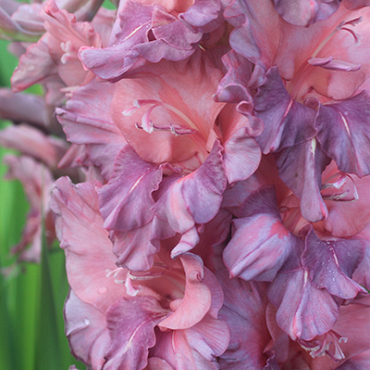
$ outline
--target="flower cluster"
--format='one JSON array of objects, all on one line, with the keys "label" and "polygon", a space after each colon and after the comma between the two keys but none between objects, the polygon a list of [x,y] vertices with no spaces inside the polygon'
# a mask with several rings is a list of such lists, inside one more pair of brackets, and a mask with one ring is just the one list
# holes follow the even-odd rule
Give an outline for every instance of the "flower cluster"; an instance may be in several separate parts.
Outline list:
[{"label": "flower cluster", "polygon": [[[0,114],[16,122],[26,122],[34,127],[16,125],[0,133],[0,143],[19,149],[25,156],[8,160],[15,177],[23,179],[32,202],[34,191],[32,185],[40,176],[38,166],[45,168],[42,186],[45,206],[53,178],[60,177],[54,184],[50,204],[44,211],[35,204],[38,223],[45,212],[54,218],[56,236],[65,252],[67,274],[71,289],[65,305],[66,333],[74,356],[94,370],[180,370],[229,369],[364,370],[370,368],[370,298],[370,176],[370,60],[370,2],[357,0],[151,0],[120,0],[116,10],[107,10],[97,1],[54,1],[18,6],[7,0],[0,10],[0,31],[10,39],[21,60],[12,77],[12,93],[5,91],[0,100],[13,102]],[[43,84],[46,94],[37,110],[30,96],[13,94],[37,83]],[[72,172],[73,178],[59,176],[56,163]],[[22,252],[37,231],[26,231]],[[68,142],[49,111],[54,111]],[[33,260],[37,260],[37,248],[33,249]],[[29,103],[29,112],[19,108]]]}]

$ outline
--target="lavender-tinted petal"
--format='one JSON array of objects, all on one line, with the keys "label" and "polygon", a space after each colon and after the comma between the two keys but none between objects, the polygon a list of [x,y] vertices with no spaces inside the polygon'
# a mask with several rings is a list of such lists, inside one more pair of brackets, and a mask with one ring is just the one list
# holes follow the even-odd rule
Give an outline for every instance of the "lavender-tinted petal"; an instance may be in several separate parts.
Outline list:
[{"label": "lavender-tinted petal", "polygon": [[261,152],[259,147],[254,138],[250,137],[245,127],[241,127],[228,139],[224,145],[224,163],[226,176],[230,184],[237,181],[246,179],[256,171],[260,162],[261,156]]},{"label": "lavender-tinted petal", "polygon": [[160,306],[157,300],[151,297],[137,297],[130,299],[121,298],[115,305],[111,306],[107,312],[107,326],[109,330],[111,338],[111,344],[105,354],[107,361],[104,367],[107,370],[124,369],[141,370],[147,365],[148,357],[148,349],[154,346],[156,342],[154,327],[167,315],[167,311]]},{"label": "lavender-tinted petal", "polygon": [[253,100],[247,87],[253,70],[253,64],[248,60],[233,50],[231,50],[222,57],[222,61],[227,70],[226,74],[220,82],[216,93],[214,96],[214,100],[221,102],[238,103],[243,101],[250,102]]},{"label": "lavender-tinted petal", "polygon": [[356,10],[370,5],[370,1],[368,0],[344,0],[343,2],[345,7],[348,9],[352,10]]},{"label": "lavender-tinted petal", "polygon": [[94,370],[102,370],[106,361],[104,354],[109,346],[111,341],[108,330],[106,326],[106,316],[93,306],[79,299],[71,289],[65,304],[64,312],[66,325],[65,330],[73,355],[79,360],[83,361],[87,365],[91,365]]},{"label": "lavender-tinted petal", "polygon": [[275,9],[284,20],[292,24],[299,26],[308,26],[315,22],[324,20],[330,17],[334,13],[336,12],[340,4],[340,0],[328,0],[330,1],[316,0],[312,1],[308,0],[274,0]]},{"label": "lavender-tinted petal", "polygon": [[326,288],[330,294],[335,295],[344,299],[350,299],[355,297],[358,292],[367,292],[360,286],[351,279],[353,273],[363,258],[364,254],[364,243],[360,240],[349,240],[323,241],[318,238],[312,228],[306,236],[306,247],[302,257],[302,264],[307,271],[312,282],[318,289]]},{"label": "lavender-tinted petal", "polygon": [[108,183],[99,190],[99,197],[100,211],[105,221],[103,226],[109,230],[128,231],[140,227],[148,223],[153,217],[153,213],[148,210],[155,204],[151,194],[157,190],[162,178],[162,168],[144,161],[128,146],[125,146],[122,151],[118,154],[112,175]]},{"label": "lavender-tinted petal", "polygon": [[262,283],[249,282],[236,278],[230,279],[227,270],[222,266],[218,266],[216,275],[224,291],[225,298],[223,307],[220,312],[220,318],[226,321],[230,330],[230,341],[227,350],[220,357],[220,363],[221,369],[237,370],[241,368],[251,370],[263,367],[266,360],[263,351],[270,339],[265,319],[265,313],[267,301],[265,289]]},{"label": "lavender-tinted petal", "polygon": [[285,148],[290,147],[303,142],[313,137],[315,134],[314,122],[316,111],[293,100],[287,91],[276,67],[272,67],[266,74],[265,82],[259,87],[258,92],[254,99],[254,108],[256,117],[262,120],[264,124],[264,129],[261,135],[256,138],[264,154],[279,151]]},{"label": "lavender-tinted petal", "polygon": [[112,101],[114,90],[114,85],[106,83],[98,82],[93,80],[88,84],[73,92],[72,97],[67,103],[63,109],[57,108],[56,112],[59,122],[61,123],[69,141],[76,144],[103,144],[117,142],[126,143],[120,131],[112,121],[109,110]]},{"label": "lavender-tinted petal", "polygon": [[186,232],[193,228],[195,223],[201,224],[209,222],[217,213],[220,207],[222,200],[222,194],[226,187],[226,177],[224,171],[221,150],[221,146],[217,140],[212,150],[204,163],[195,171],[188,176],[182,177],[175,175],[168,177],[159,199],[154,207],[154,211],[161,219],[166,220],[173,230],[180,233]]},{"label": "lavender-tinted petal", "polygon": [[0,89],[0,115],[1,119],[6,119],[18,122],[24,122],[44,128],[48,128],[49,122],[49,113],[47,107],[43,98],[28,94],[15,94],[6,89]]},{"label": "lavender-tinted petal", "polygon": [[159,240],[165,239],[174,236],[175,233],[169,229],[167,223],[166,223],[154,216],[153,220],[147,224],[137,229],[131,230],[127,232],[113,231],[110,237],[113,243],[113,251],[117,258],[116,264],[119,266],[126,267],[132,271],[145,271],[151,268],[154,256],[159,250]]},{"label": "lavender-tinted petal", "polygon": [[234,225],[236,229],[235,233],[225,249],[223,255],[225,263],[229,270],[232,277],[238,276],[247,281],[251,280],[264,281],[272,281],[275,277],[277,273],[287,260],[293,256],[294,251],[301,241],[289,232],[282,223],[280,218],[276,218],[269,214],[258,214],[254,216],[234,220]]},{"label": "lavender-tinted petal", "polygon": [[320,105],[315,124],[317,131],[317,137],[321,145],[323,150],[327,155],[335,160],[340,170],[347,173],[354,173],[361,177],[370,174],[370,155],[367,149],[370,144],[370,129],[367,123],[369,119],[370,109],[370,98],[369,94],[366,90],[353,97],[336,104]]},{"label": "lavender-tinted petal", "polygon": [[278,168],[280,177],[284,182],[301,200],[301,212],[303,217],[310,222],[315,222],[320,220],[327,216],[327,208],[320,194],[321,186],[321,175],[326,166],[330,163],[330,159],[324,154],[315,138],[287,149],[285,149],[276,155],[276,164]]},{"label": "lavender-tinted petal", "polygon": [[308,272],[301,268],[301,269],[280,273],[268,288],[268,296],[270,300],[278,309],[276,319],[279,326],[294,340],[298,339],[310,340],[317,336],[325,333],[332,328],[339,315],[338,305],[330,294],[324,289],[318,289],[313,285],[308,277]]},{"label": "lavender-tinted petal", "polygon": [[194,3],[186,12],[179,15],[179,18],[195,28],[201,27],[204,32],[211,32],[218,27],[213,24],[212,28],[209,27],[205,29],[204,27],[212,23],[219,18],[221,11],[221,0],[195,0]]}]

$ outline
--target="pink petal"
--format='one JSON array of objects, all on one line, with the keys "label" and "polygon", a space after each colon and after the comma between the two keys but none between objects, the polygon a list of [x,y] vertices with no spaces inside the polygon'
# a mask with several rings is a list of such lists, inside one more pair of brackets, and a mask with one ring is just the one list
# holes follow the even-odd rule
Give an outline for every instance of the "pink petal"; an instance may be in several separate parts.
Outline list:
[{"label": "pink petal", "polygon": [[148,349],[154,346],[156,342],[154,328],[162,319],[167,313],[154,298],[146,297],[139,297],[131,299],[122,298],[115,305],[111,306],[107,312],[107,326],[110,332],[111,342],[110,346],[105,354],[106,362],[104,368],[108,370],[119,369],[127,369],[140,370],[146,367],[148,359]]},{"label": "pink petal", "polygon": [[64,311],[66,323],[65,331],[73,354],[78,360],[82,361],[86,364],[91,365],[93,369],[102,369],[106,361],[104,355],[110,344],[111,340],[106,324],[106,316],[93,306],[84,302],[77,297],[72,290],[66,300]]},{"label": "pink petal", "polygon": [[74,186],[69,179],[64,177],[59,179],[54,186],[51,208],[55,214],[57,235],[66,254],[66,266],[69,284],[77,296],[85,302],[91,304],[103,313],[121,297],[126,295],[125,287],[118,281],[126,278],[126,272],[122,269],[117,269],[116,258],[112,252],[112,245],[108,237],[108,233],[103,227],[103,220],[99,212],[96,190],[97,183],[85,183]]},{"label": "pink petal", "polygon": [[324,289],[318,289],[312,284],[308,278],[308,272],[302,268],[294,270],[280,273],[268,289],[268,296],[270,300],[278,309],[276,319],[279,326],[294,340],[298,339],[310,340],[317,336],[325,333],[331,329],[336,321],[339,314],[338,305],[330,294]]},{"label": "pink petal", "polygon": [[275,277],[277,273],[287,260],[294,260],[295,252],[301,248],[301,241],[289,232],[282,223],[277,207],[274,189],[270,187],[265,187],[255,192],[248,198],[244,206],[248,213],[246,217],[233,220],[236,230],[230,241],[223,252],[223,258],[228,269],[231,277],[240,277],[245,280],[272,281]]},{"label": "pink petal", "polygon": [[[175,330],[182,329],[188,329],[200,322],[210,309],[211,305],[212,293],[206,283],[208,281],[203,282],[205,274],[202,261],[198,256],[191,254],[184,254],[179,257],[183,265],[185,271],[186,277],[185,294],[178,306],[173,313],[162,321],[158,326],[162,329],[166,328]],[[213,286],[215,284],[210,276],[208,280],[211,280]],[[216,285],[216,289],[220,289]]]}]

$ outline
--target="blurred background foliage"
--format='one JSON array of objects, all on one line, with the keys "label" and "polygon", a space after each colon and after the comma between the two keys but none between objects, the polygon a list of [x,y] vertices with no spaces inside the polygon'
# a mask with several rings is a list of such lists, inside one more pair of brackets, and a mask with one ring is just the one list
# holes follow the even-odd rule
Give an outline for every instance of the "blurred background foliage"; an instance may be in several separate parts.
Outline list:
[{"label": "blurred background foliage", "polygon": [[[66,278],[64,253],[56,242],[51,249],[43,248],[41,264],[19,263],[9,253],[11,247],[20,241],[28,209],[28,205],[21,184],[17,181],[4,180],[3,177],[6,172],[6,167],[0,162],[0,296],[0,370],[68,370],[70,365],[75,364],[78,369],[85,370],[85,366],[74,359],[70,352],[67,340],[64,333],[63,309],[64,301],[68,292],[68,283]],[[0,40],[0,87],[10,87],[10,77],[17,63],[17,59],[7,51],[7,42]],[[5,154],[13,151],[0,147],[0,161]],[[42,91],[40,87],[36,86],[30,91],[37,94]],[[0,129],[6,127],[11,122],[0,121]]]}]

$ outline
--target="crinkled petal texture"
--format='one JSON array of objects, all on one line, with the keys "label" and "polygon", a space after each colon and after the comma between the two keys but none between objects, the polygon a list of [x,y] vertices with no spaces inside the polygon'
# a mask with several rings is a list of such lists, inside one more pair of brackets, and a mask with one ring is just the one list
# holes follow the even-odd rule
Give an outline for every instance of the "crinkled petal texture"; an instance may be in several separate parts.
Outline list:
[{"label": "crinkled petal texture", "polygon": [[[149,271],[131,272],[116,265],[116,258],[112,251],[112,245],[108,238],[108,233],[103,227],[103,219],[99,212],[97,190],[102,186],[97,182],[93,182],[73,185],[68,178],[61,178],[56,182],[53,192],[52,209],[55,213],[57,233],[66,254],[67,272],[69,281],[73,291],[66,307],[69,337],[74,353],[94,369],[109,369],[145,369],[148,365],[148,357],[159,357],[175,368],[187,368],[189,360],[193,369],[217,368],[217,357],[228,347],[229,331],[226,323],[218,319],[218,313],[223,303],[223,293],[221,287],[213,273],[204,266],[201,258],[193,254],[183,254],[174,262],[170,257],[170,253],[165,248],[161,251],[162,261],[157,253],[153,266]],[[93,352],[96,344],[92,337],[95,333],[98,337],[96,342],[105,347]],[[152,353],[148,349],[154,346],[158,347],[163,355]],[[166,337],[175,338],[177,344],[175,349]],[[79,313],[76,317],[71,317],[75,306]],[[149,362],[149,366],[154,366],[159,360]],[[107,330],[110,334],[107,342]]]},{"label": "crinkled petal texture", "polygon": [[275,9],[284,20],[292,24],[299,26],[307,26],[317,21],[321,21],[326,19],[330,17],[338,8],[340,4],[340,1],[336,0],[325,1],[321,0],[316,0],[312,1],[308,0],[274,0]]},{"label": "crinkled petal texture", "polygon": [[[349,202],[345,196],[344,201],[332,199],[324,199],[328,210],[328,217],[319,225],[331,234],[336,237],[346,238],[354,236],[366,228],[370,221],[369,197],[370,195],[368,191],[370,178],[369,175],[360,179],[356,175],[344,176],[344,185],[339,189],[333,185],[332,190],[340,196],[349,194]],[[323,173],[324,184],[331,181],[330,179],[340,173],[334,161],[327,167]]]},{"label": "crinkled petal texture", "polygon": [[117,83],[112,106],[112,117],[117,126],[121,130],[127,141],[143,159],[150,162],[161,163],[166,162],[177,163],[186,168],[187,162],[190,170],[197,168],[205,159],[213,145],[215,137],[213,127],[223,104],[214,102],[212,96],[222,75],[220,70],[214,67],[205,52],[198,50],[192,57],[180,62],[170,62],[165,60],[155,64],[146,64],[142,71],[142,78],[128,78]]},{"label": "crinkled petal texture", "polygon": [[162,168],[144,161],[127,145],[119,154],[109,181],[99,192],[100,211],[105,221],[104,226],[107,230],[128,231],[138,228],[145,225],[153,219],[153,212],[148,211],[154,204],[152,193],[157,190],[162,179]]},{"label": "crinkled petal texture", "polygon": [[[236,0],[225,10],[225,17],[236,29],[230,34],[230,45],[237,52],[255,64],[254,70],[249,85],[258,87],[263,83],[264,75],[269,68],[276,65],[283,79],[287,81],[287,89],[292,98],[300,102],[304,101],[307,93],[313,90],[322,96],[337,99],[344,99],[352,96],[355,92],[366,80],[370,70],[370,65],[362,50],[366,49],[369,42],[368,33],[368,19],[370,12],[368,6],[355,11],[349,11],[343,3],[334,14],[325,20],[312,24],[307,28],[293,25],[284,21],[275,10],[273,2],[269,1],[246,1]],[[337,62],[332,66],[327,65],[317,66],[308,64],[309,58],[322,58],[326,60],[330,57]],[[306,1],[297,1],[294,6],[285,8],[285,15],[292,11]],[[291,1],[278,1],[280,10]],[[320,1],[321,5],[328,6],[328,2]],[[315,0],[311,4],[319,4]],[[342,72],[344,69],[351,72]]]},{"label": "crinkled petal texture", "polygon": [[113,84],[104,83],[94,80],[71,93],[71,97],[63,108],[56,108],[56,116],[63,127],[69,141],[84,148],[84,153],[87,157],[86,161],[91,163],[99,168],[104,179],[108,180],[113,170],[114,159],[122,148],[127,143],[121,132],[114,123],[109,113],[110,105],[112,101],[115,88]]},{"label": "crinkled petal texture", "polygon": [[167,315],[167,311],[163,309],[155,298],[149,297],[138,297],[133,300],[123,298],[108,309],[107,316],[107,325],[112,341],[111,345],[105,354],[107,361],[104,367],[105,370],[116,370],[125,369],[142,370],[147,364],[148,352],[148,348],[153,347],[156,341],[154,327]]},{"label": "crinkled petal texture", "polygon": [[[174,6],[167,2],[156,2],[152,5],[142,1],[125,1],[120,3],[118,14],[111,37],[110,44],[107,48],[100,49],[88,48],[81,48],[80,57],[86,67],[103,79],[115,80],[127,76],[141,67],[147,61],[156,63],[163,59],[174,61],[186,59],[196,51],[204,33],[209,33],[222,26],[223,22],[221,4],[220,0],[212,1],[196,0],[192,5],[190,1],[183,2],[178,6]],[[188,10],[178,16],[179,9]]]},{"label": "crinkled petal texture", "polygon": [[203,224],[208,222],[218,213],[222,200],[222,195],[226,187],[227,182],[222,161],[221,147],[218,141],[216,141],[214,147],[204,163],[195,171],[184,177],[175,174],[165,179],[162,187],[159,191],[159,198],[154,207],[155,214],[161,219],[166,221],[172,230],[183,235],[180,242],[172,252],[173,257],[186,252],[192,248],[198,243],[199,239],[195,224]]}]

